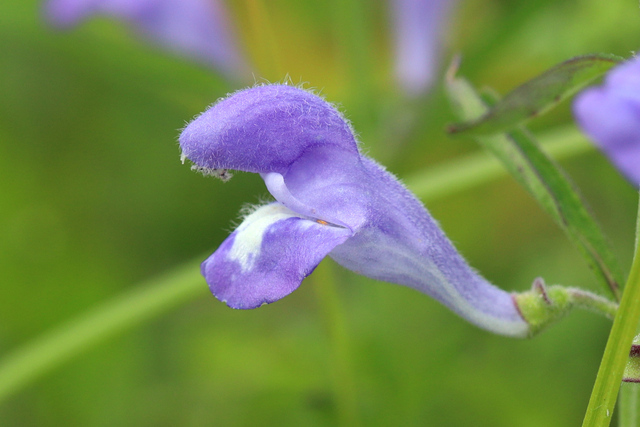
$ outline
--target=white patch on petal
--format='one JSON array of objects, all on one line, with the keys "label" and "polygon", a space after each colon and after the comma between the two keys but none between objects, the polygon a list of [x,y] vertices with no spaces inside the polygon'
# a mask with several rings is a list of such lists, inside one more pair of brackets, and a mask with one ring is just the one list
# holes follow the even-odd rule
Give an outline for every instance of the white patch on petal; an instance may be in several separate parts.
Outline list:
[{"label": "white patch on petal", "polygon": [[[269,227],[279,221],[294,217],[301,218],[297,214],[279,203],[273,203],[261,207],[246,217],[235,232],[235,237],[231,248],[227,255],[228,259],[239,263],[243,273],[253,269],[255,263],[259,256],[264,235]],[[301,229],[305,229],[314,224],[312,221],[300,221],[298,225]]]}]

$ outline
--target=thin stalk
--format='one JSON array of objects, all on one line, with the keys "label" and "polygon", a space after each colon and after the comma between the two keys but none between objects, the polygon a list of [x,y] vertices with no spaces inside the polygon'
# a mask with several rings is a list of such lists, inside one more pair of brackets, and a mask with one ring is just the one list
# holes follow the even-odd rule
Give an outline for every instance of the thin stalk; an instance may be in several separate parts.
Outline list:
[{"label": "thin stalk", "polygon": [[623,383],[621,386],[618,407],[618,411],[619,427],[636,427],[640,426],[640,412],[638,406],[640,396],[639,389],[640,385],[636,383]]},{"label": "thin stalk", "polygon": [[330,261],[324,260],[314,272],[315,288],[318,296],[318,300],[325,322],[331,346],[331,365],[335,404],[336,404],[339,425],[348,427],[361,425],[358,413],[357,394],[354,375],[349,336],[348,335],[344,309],[340,302],[335,282],[335,278]]},{"label": "thin stalk", "polygon": [[[619,427],[640,427],[640,384],[636,383],[623,383],[621,386],[618,406],[619,414]],[[636,248],[640,247],[640,212],[636,232]],[[636,328],[636,337],[640,332],[640,323]]]},{"label": "thin stalk", "polygon": [[173,270],[105,303],[74,319],[57,327],[5,356],[0,361],[0,403],[12,394],[89,348],[115,335],[177,307],[207,292],[206,288],[197,263],[192,262]]},{"label": "thin stalk", "polygon": [[371,3],[365,0],[334,0],[332,6],[333,12],[334,38],[340,59],[339,63],[345,65],[346,81],[352,95],[349,99],[353,104],[351,109],[351,117],[355,122],[362,121],[371,122],[375,116],[374,109],[376,102],[374,83],[372,74],[373,66],[372,52],[374,48],[371,36],[372,21],[370,23]]},{"label": "thin stalk", "polygon": [[265,77],[271,81],[279,81],[284,79],[287,75],[283,71],[277,40],[272,22],[269,13],[263,0],[245,0],[253,41],[249,44],[256,47],[253,52],[259,69],[263,72],[260,77]]},{"label": "thin stalk", "polygon": [[618,310],[618,304],[598,295],[579,288],[568,288],[567,290],[575,306],[585,309],[587,309],[600,314],[610,319],[614,319]]},{"label": "thin stalk", "polygon": [[[427,168],[409,175],[404,180],[408,187],[423,201],[436,199],[478,186],[483,183],[489,182],[506,175],[507,171],[497,159],[482,151],[477,153],[458,158],[449,162]],[[593,146],[575,126],[571,125],[547,133],[540,136],[543,149],[556,160],[573,157],[594,150]]]},{"label": "thin stalk", "polygon": [[629,277],[623,293],[622,299],[610,333],[585,416],[583,427],[605,427],[609,425],[614,409],[624,370],[637,326],[640,321],[640,255],[638,234],[640,225],[640,208],[638,214],[638,222],[636,230],[636,248]]}]

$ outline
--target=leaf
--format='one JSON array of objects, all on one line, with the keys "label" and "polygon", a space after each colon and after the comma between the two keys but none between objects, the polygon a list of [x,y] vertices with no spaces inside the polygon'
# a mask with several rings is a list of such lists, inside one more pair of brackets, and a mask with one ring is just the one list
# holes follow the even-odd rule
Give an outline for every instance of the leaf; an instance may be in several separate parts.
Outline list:
[{"label": "leaf", "polygon": [[600,54],[594,54],[570,59],[552,68],[508,93],[503,99],[479,117],[461,123],[449,125],[448,133],[457,134],[463,133],[471,136],[492,134],[511,130],[528,119],[543,114],[619,63],[623,59],[612,55]]},{"label": "leaf", "polygon": [[[564,231],[580,251],[607,294],[619,299],[621,278],[616,264],[616,260],[595,220],[591,217],[570,181],[557,164],[544,153],[526,128],[520,127],[506,133],[484,136],[475,136],[476,140],[499,159],[520,184],[524,186]],[[447,92],[461,120],[471,120],[486,113],[489,107],[472,86],[465,79],[448,77],[447,82]]]}]

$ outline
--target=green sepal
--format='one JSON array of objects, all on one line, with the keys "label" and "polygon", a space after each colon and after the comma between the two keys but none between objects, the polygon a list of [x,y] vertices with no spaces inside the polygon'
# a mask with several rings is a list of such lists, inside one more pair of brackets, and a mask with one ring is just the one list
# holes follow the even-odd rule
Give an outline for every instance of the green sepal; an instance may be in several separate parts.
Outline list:
[{"label": "green sepal", "polygon": [[450,125],[447,130],[453,134],[463,134],[472,136],[493,134],[512,130],[530,118],[538,116],[546,112],[591,82],[605,73],[623,59],[614,55],[602,54],[591,54],[570,59],[557,65],[513,90],[489,110],[477,118],[460,123]]},{"label": "green sepal", "polygon": [[529,336],[533,336],[552,324],[559,320],[567,314],[575,307],[587,309],[597,312],[611,319],[616,315],[617,304],[602,297],[581,289],[556,285],[547,287],[542,278],[535,278],[531,290],[513,294],[514,301],[522,317],[530,326]]},{"label": "green sepal", "polygon": [[563,317],[570,311],[571,307],[570,299],[563,288],[555,287],[548,289],[546,287],[541,279],[536,279],[530,291],[514,294],[514,298],[520,313],[524,319],[530,326],[530,336],[534,335]]}]

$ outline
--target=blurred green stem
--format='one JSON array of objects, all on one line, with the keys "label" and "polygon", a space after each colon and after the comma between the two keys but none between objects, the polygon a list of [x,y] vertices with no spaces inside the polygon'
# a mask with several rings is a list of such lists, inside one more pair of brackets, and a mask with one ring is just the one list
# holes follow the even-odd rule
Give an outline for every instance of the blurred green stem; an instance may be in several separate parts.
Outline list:
[{"label": "blurred green stem", "polygon": [[624,383],[621,385],[618,409],[619,411],[619,427],[636,427],[640,426],[640,414],[638,405],[640,397],[639,389],[640,384],[636,383]]},{"label": "blurred green stem", "polygon": [[[407,186],[420,198],[424,201],[431,200],[474,187],[503,176],[507,173],[500,161],[482,151],[477,153],[458,158],[453,161],[427,168],[407,176],[404,180]],[[594,147],[574,125],[568,125],[543,134],[539,138],[545,151],[552,157],[559,160],[592,151]]]},{"label": "blurred green stem", "polygon": [[273,25],[269,13],[263,0],[245,0],[251,30],[253,39],[253,44],[258,48],[254,50],[255,61],[261,73],[258,77],[264,77],[271,81],[280,81],[284,79],[286,75],[283,70]]},{"label": "blurred green stem", "polygon": [[206,294],[207,289],[199,270],[199,263],[191,262],[142,285],[110,301],[105,303],[33,340],[22,347],[3,357],[0,361],[0,402],[39,377],[56,368],[76,355],[105,340],[136,325],[160,315],[191,300],[200,295]]},{"label": "blurred green stem", "polygon": [[[623,383],[621,386],[618,406],[619,416],[618,427],[640,427],[640,384],[636,383]],[[638,252],[640,247],[640,208],[639,206],[638,222],[636,232],[636,252]],[[640,323],[636,327],[635,335],[638,336],[640,332]]]},{"label": "blurred green stem", "polygon": [[[38,378],[95,345],[117,334],[171,310],[208,291],[200,275],[198,263],[205,257],[198,257],[197,261],[174,269],[162,276],[148,281],[129,292],[90,310],[77,318],[47,332],[0,359],[0,402]],[[407,180],[408,186],[424,201],[429,201],[471,188],[506,175],[506,171],[497,162],[484,153],[480,153],[417,173]],[[592,146],[573,128],[561,130],[541,139],[550,141],[542,144],[557,158],[574,156],[589,150]]]},{"label": "blurred green stem", "polygon": [[610,333],[585,416],[583,427],[605,427],[609,425],[614,409],[624,370],[637,326],[640,320],[640,252],[639,248],[640,218],[640,207],[638,213],[638,221],[636,227],[636,247],[631,269],[615,319]]},{"label": "blurred green stem", "polygon": [[373,62],[371,54],[372,50],[370,13],[371,3],[365,0],[334,0],[333,7],[334,40],[341,59],[340,63],[345,64],[345,70],[351,101],[357,103],[350,108],[352,119],[357,122],[363,120],[370,122],[373,118],[376,101],[372,74]]},{"label": "blurred green stem", "polygon": [[325,259],[314,272],[314,281],[319,303],[325,322],[331,346],[331,367],[334,391],[334,399],[338,414],[339,425],[348,427],[361,425],[358,408],[357,391],[352,367],[353,363],[350,348],[350,344],[343,307],[338,296],[332,262]]}]

